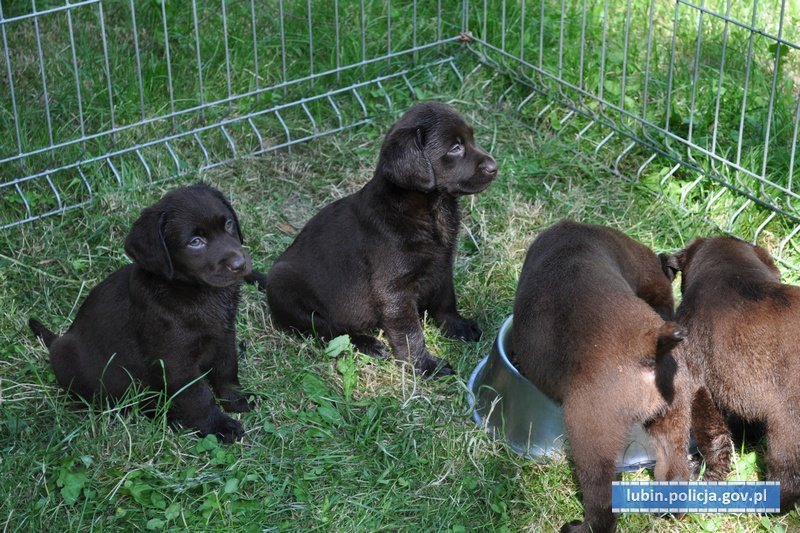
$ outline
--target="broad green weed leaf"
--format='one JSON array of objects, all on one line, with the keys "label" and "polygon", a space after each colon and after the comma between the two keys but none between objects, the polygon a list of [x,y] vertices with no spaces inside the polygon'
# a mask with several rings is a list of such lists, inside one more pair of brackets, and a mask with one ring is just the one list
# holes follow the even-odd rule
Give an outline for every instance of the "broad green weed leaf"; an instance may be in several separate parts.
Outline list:
[{"label": "broad green weed leaf", "polygon": [[76,502],[80,495],[81,491],[86,483],[87,479],[87,475],[83,472],[62,472],[62,475],[58,478],[62,487],[60,492],[65,502],[70,505]]},{"label": "broad green weed leaf", "polygon": [[307,373],[303,376],[302,383],[302,388],[306,395],[307,395],[315,401],[330,397],[331,395],[331,391],[326,383],[318,376],[311,373]]},{"label": "broad green weed leaf", "polygon": [[330,357],[337,357],[343,353],[352,352],[352,346],[349,335],[345,334],[336,337],[330,340],[325,350],[325,354]]},{"label": "broad green weed leaf", "polygon": [[341,415],[335,407],[329,402],[324,402],[326,403],[321,404],[317,410],[320,415],[322,419],[331,424],[335,425],[339,425],[343,423],[343,419]]},{"label": "broad green weed leaf", "polygon": [[180,516],[181,506],[176,501],[168,506],[164,513],[165,518],[170,521],[175,519]]},{"label": "broad green weed leaf", "polygon": [[166,524],[166,522],[159,518],[154,518],[149,520],[146,524],[146,529],[153,531],[158,530],[162,530]]},{"label": "broad green weed leaf", "polygon": [[226,494],[231,494],[237,492],[239,487],[240,481],[236,478],[231,478],[226,481],[223,490]]},{"label": "broad green weed leaf", "polygon": [[357,366],[354,358],[352,354],[347,357],[340,358],[337,362],[336,367],[337,372],[341,373],[342,379],[344,396],[346,401],[350,401],[352,397],[352,393],[358,381]]}]

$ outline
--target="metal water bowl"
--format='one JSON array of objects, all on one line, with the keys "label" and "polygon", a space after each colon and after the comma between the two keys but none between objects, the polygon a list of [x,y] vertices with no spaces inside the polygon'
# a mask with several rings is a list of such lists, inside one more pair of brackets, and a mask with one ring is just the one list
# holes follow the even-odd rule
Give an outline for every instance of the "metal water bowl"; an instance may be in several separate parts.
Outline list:
[{"label": "metal water bowl", "polygon": [[[510,361],[507,355],[511,339],[512,315],[504,321],[496,338],[490,355],[481,360],[472,373],[468,382],[469,400],[474,409],[473,418],[478,425],[485,427],[496,438],[503,438],[516,453],[535,458],[543,458],[564,452],[566,433],[563,422],[563,409],[523,376]],[[649,439],[642,424],[635,424],[631,429],[628,442],[617,460],[617,470],[635,470],[651,467],[655,464],[655,456],[649,446]]]}]

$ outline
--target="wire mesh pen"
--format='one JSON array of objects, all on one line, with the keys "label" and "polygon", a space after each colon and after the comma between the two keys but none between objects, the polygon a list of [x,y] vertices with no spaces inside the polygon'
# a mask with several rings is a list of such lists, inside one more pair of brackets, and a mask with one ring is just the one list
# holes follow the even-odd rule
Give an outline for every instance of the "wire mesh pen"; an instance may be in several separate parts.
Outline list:
[{"label": "wire mesh pen", "polygon": [[588,158],[603,155],[618,176],[638,181],[730,231],[752,239],[775,234],[770,250],[781,259],[800,229],[797,146],[800,111],[800,7],[796,2],[755,0],[750,6],[728,0],[707,1],[513,0],[402,1],[398,0],[234,0],[177,2],[173,0],[31,0],[27,2],[0,2],[3,87],[0,97],[0,226],[5,229],[87,204],[100,191],[116,187],[139,187],[183,173],[218,166],[238,157],[267,153],[365,124],[381,113],[400,111],[435,87],[440,99],[477,69],[491,69],[502,100],[526,126],[550,128],[572,139],[577,150]]}]

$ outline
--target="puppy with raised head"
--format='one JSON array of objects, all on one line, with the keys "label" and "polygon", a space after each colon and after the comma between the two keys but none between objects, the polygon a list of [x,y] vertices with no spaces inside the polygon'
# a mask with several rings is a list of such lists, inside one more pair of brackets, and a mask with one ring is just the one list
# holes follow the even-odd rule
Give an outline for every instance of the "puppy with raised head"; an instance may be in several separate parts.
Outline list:
[{"label": "puppy with raised head", "polygon": [[[781,283],[779,271],[766,250],[733,237],[694,239],[688,247],[664,259],[666,269],[681,273],[682,301],[675,316],[689,331],[689,339],[680,349],[689,365],[696,366],[714,402],[693,406],[693,425],[710,417],[719,417],[716,408],[749,422],[759,422],[765,425],[768,447],[769,479],[780,482],[782,512],[791,510],[800,497],[800,348],[800,287]],[[717,457],[713,451],[705,454],[706,460],[727,467],[729,456]],[[728,436],[723,425],[717,433],[722,441]]]},{"label": "puppy with raised head", "polygon": [[622,451],[634,422],[645,423],[657,459],[655,474],[658,480],[687,480],[690,473],[684,431],[688,439],[688,427],[680,428],[660,421],[681,394],[686,368],[671,354],[673,347],[685,338],[685,331],[672,320],[674,309],[671,284],[654,252],[615,229],[563,220],[541,233],[528,250],[516,293],[511,346],[513,359],[523,374],[544,393],[562,405],[569,446],[583,496],[585,519],[564,524],[562,531],[606,532],[615,530],[616,519],[611,510],[611,486],[616,474],[616,459]]},{"label": "puppy with raised head", "polygon": [[477,323],[458,314],[453,283],[453,262],[459,223],[458,197],[483,191],[497,175],[497,162],[474,142],[473,130],[452,107],[437,103],[420,103],[411,108],[392,126],[384,139],[373,178],[358,192],[327,205],[310,220],[269,271],[266,281],[267,300],[276,325],[326,339],[348,333],[356,347],[364,353],[384,357],[389,351],[372,333],[383,328],[396,359],[410,362],[425,376],[453,374],[452,368],[429,353],[425,345],[420,318],[426,310],[447,336],[474,341],[482,335]]},{"label": "puppy with raised head", "polygon": [[214,396],[228,412],[244,412],[252,408],[239,388],[235,324],[241,280],[252,270],[251,259],[242,247],[242,236],[237,217],[231,205],[219,191],[202,183],[169,192],[155,204],[144,209],[125,240],[125,250],[134,262],[119,269],[93,289],[79,309],[75,320],[64,335],[58,336],[32,318],[29,326],[46,344],[58,383],[68,391],[87,400],[99,399],[112,402],[120,398],[134,381],[156,391],[165,390],[173,399],[168,415],[171,420],[197,430],[201,435],[212,434],[227,443],[243,436],[242,425],[221,411]]}]

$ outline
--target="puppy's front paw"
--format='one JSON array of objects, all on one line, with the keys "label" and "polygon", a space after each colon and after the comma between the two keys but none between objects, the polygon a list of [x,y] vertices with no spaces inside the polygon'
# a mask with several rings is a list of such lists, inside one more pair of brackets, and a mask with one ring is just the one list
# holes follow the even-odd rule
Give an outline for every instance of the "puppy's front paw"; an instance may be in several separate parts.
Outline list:
[{"label": "puppy's front paw", "polygon": [[451,319],[447,319],[443,325],[443,332],[447,337],[467,341],[477,341],[481,338],[482,332],[477,323],[473,320],[460,317],[456,317]]},{"label": "puppy's front paw", "polygon": [[244,430],[239,422],[229,417],[223,415],[223,417],[217,422],[216,426],[213,430],[213,434],[223,443],[231,443],[242,438],[244,434]]},{"label": "puppy's front paw", "polygon": [[455,370],[445,361],[441,360],[429,355],[415,363],[415,368],[423,377],[430,378],[440,378],[449,375],[455,374]]},{"label": "puppy's front paw", "polygon": [[255,402],[249,402],[247,398],[251,395],[246,392],[242,392],[231,390],[225,393],[220,399],[220,404],[223,409],[228,412],[234,412],[241,413],[251,411],[255,406]]}]

